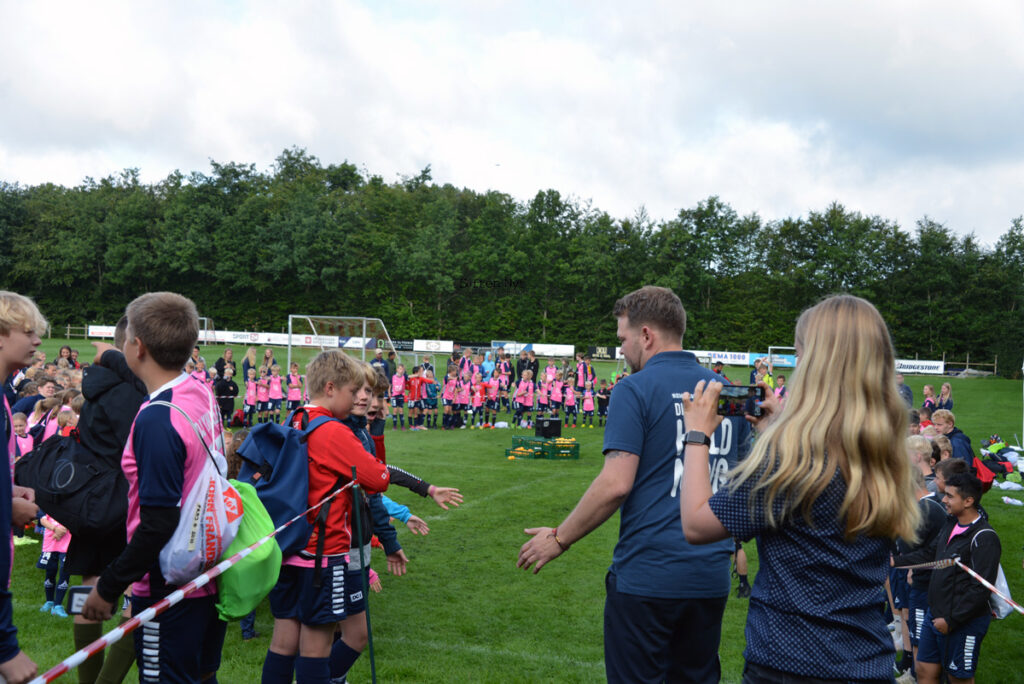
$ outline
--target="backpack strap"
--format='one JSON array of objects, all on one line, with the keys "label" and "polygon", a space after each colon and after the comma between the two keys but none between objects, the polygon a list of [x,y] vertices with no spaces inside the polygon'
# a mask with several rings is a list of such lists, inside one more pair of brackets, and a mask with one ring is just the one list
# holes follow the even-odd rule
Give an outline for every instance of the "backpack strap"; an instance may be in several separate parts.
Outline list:
[{"label": "backpack strap", "polygon": [[223,478],[224,474],[220,470],[215,458],[195,423],[184,409],[170,402],[162,401],[152,401],[146,406],[165,406],[174,409],[184,417],[191,426],[197,438],[204,447],[210,459],[213,463],[218,472]]}]

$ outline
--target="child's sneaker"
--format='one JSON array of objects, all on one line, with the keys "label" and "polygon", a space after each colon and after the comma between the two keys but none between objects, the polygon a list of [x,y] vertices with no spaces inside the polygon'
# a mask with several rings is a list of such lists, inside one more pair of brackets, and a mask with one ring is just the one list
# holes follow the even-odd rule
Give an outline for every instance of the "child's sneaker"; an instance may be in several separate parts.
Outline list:
[{"label": "child's sneaker", "polygon": [[46,613],[50,613],[56,604],[52,601],[46,601],[39,610],[39,612]]},{"label": "child's sneaker", "polygon": [[595,425],[591,424],[587,426],[589,427],[587,428],[593,429]]},{"label": "child's sneaker", "polygon": [[63,605],[57,604],[52,608],[51,615],[61,618],[67,618],[68,614],[64,609]]}]

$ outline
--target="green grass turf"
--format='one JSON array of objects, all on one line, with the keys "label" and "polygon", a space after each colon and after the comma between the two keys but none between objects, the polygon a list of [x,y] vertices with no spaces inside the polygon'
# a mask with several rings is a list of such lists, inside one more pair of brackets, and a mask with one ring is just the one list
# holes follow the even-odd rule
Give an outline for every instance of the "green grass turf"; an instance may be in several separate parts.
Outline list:
[{"label": "green grass turf", "polygon": [[[383,573],[384,592],[371,595],[370,609],[379,682],[591,682],[603,680],[602,645],[603,580],[617,534],[617,515],[535,575],[516,569],[515,562],[525,527],[557,524],[567,515],[601,467],[602,428],[569,430],[582,443],[579,461],[506,460],[503,449],[511,445],[512,431],[401,432],[387,429],[388,459],[437,484],[460,487],[467,500],[460,508],[445,512],[405,490],[389,490],[389,496],[412,507],[432,527],[428,537],[417,537],[400,527],[399,537],[410,558],[408,575],[396,578]],[[13,584],[14,616],[23,648],[43,667],[51,667],[73,651],[70,621],[41,614],[43,572],[34,568],[39,543],[17,547]],[[997,431],[1011,442],[1021,423],[1021,383],[998,379],[952,380],[959,424],[976,443]],[[994,622],[984,643],[978,682],[1020,682],[1024,658],[1019,646],[1023,616],[1013,614],[1004,621]],[[229,626],[219,678],[223,682],[257,682],[273,621],[264,604],[257,613],[258,640],[242,643],[237,625]],[[984,502],[1003,544],[1003,564],[1011,588],[1024,597],[1021,548],[1024,543],[1024,510],[1001,503],[1002,493],[986,495]],[[726,609],[720,653],[725,683],[740,681],[747,601],[731,596]],[[354,682],[370,681],[369,659],[364,654],[349,679]],[[923,383],[939,384],[942,379],[907,376],[919,404]],[[757,556],[755,545],[747,544],[752,576],[756,574]],[[733,378],[745,378],[746,368],[727,369]],[[385,561],[375,550],[374,567],[383,568]],[[598,367],[601,376],[614,370],[614,364]],[[218,352],[207,349],[203,353],[212,361]],[[63,342],[50,340],[52,354]]]}]

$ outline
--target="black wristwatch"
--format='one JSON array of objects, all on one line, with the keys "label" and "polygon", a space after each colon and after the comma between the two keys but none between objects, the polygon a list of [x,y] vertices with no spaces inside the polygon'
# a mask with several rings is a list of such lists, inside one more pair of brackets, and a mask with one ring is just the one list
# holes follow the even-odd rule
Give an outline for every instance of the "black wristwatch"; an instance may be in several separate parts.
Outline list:
[{"label": "black wristwatch", "polygon": [[684,444],[702,445],[710,448],[711,440],[709,436],[703,432],[695,430],[688,430],[683,437]]}]

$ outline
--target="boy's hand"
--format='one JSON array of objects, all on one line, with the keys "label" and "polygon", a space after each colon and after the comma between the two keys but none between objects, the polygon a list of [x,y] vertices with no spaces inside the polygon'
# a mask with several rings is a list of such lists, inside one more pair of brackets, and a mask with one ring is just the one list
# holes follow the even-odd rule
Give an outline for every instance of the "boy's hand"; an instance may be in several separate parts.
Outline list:
[{"label": "boy's hand", "polygon": [[12,485],[12,497],[24,499],[30,502],[35,502],[35,496],[34,491],[32,488],[15,485]]},{"label": "boy's hand", "polygon": [[19,651],[14,657],[4,663],[0,663],[0,675],[7,684],[22,684],[31,680],[37,676],[37,666],[23,651]]},{"label": "boy's hand", "polygon": [[67,529],[59,525],[58,525],[53,532],[53,537],[55,541],[59,541],[67,533]]},{"label": "boy's hand", "polygon": [[948,624],[944,618],[939,617],[933,619],[933,625],[937,631],[945,635],[949,635],[949,628]]},{"label": "boy's hand", "polygon": [[429,533],[429,528],[425,521],[415,515],[410,515],[410,517],[406,524],[409,529],[413,534],[426,535]]},{"label": "boy's hand", "polygon": [[432,486],[429,494],[434,500],[438,506],[445,510],[449,510],[447,503],[457,507],[463,502],[463,497],[459,492],[459,488],[440,487]]},{"label": "boy's hand", "polygon": [[120,351],[114,345],[100,341],[97,341],[90,343],[96,348],[96,352],[93,361],[94,364],[100,364],[102,356],[106,351],[111,350]]},{"label": "boy's hand", "polygon": [[16,528],[22,528],[39,515],[39,508],[35,503],[22,498],[16,498],[12,500],[12,525]]},{"label": "boy's hand", "polygon": [[102,622],[112,617],[114,610],[114,604],[110,603],[105,600],[98,594],[97,590],[94,586],[86,600],[81,613],[82,617],[88,620]]},{"label": "boy's hand", "polygon": [[395,576],[400,576],[405,574],[408,560],[403,550],[399,549],[397,552],[386,555],[388,571]]}]

